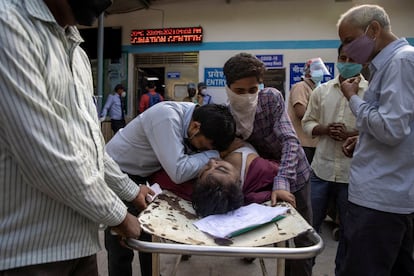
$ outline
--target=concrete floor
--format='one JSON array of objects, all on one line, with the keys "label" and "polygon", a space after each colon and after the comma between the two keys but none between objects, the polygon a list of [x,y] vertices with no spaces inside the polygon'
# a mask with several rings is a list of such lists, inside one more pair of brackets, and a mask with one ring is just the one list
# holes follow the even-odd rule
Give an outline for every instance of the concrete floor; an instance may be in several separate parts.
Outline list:
[{"label": "concrete floor", "polygon": [[[179,276],[221,276],[226,275],[249,276],[262,275],[260,264],[257,259],[251,264],[244,263],[240,258],[234,257],[195,256],[193,256],[187,261],[180,261],[176,275]],[[322,227],[322,231],[321,235],[324,241],[325,247],[321,254],[316,259],[316,263],[313,270],[313,276],[334,276],[334,262],[337,246],[337,242],[333,240],[332,231],[332,223],[326,220]],[[160,254],[161,272],[162,276],[168,276],[172,273],[177,257],[176,255],[164,254]],[[100,276],[108,276],[107,269],[106,251],[102,250],[98,255],[98,265]],[[276,261],[273,259],[264,259],[265,264],[268,275],[276,275]],[[134,276],[140,276],[140,269],[137,253],[133,263],[133,272]],[[103,246],[103,231],[101,231],[101,241]]]}]

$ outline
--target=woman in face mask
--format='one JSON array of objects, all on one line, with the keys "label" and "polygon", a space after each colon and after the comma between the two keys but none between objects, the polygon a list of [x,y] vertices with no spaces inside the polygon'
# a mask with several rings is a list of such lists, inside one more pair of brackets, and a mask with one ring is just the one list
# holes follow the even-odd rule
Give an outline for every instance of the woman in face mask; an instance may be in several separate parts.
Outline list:
[{"label": "woman in face mask", "polygon": [[[259,89],[260,85],[263,81],[265,65],[253,55],[246,53],[240,53],[230,58],[225,64],[223,69],[227,84],[226,91],[230,108],[236,122],[236,134],[253,145],[263,158],[277,160],[280,164],[278,174],[274,177],[271,201],[274,206],[277,201],[279,192],[292,193],[295,197],[297,210],[310,224],[311,212],[309,197],[308,182],[310,174],[310,168],[305,155],[294,130],[286,110],[282,94],[277,89],[270,87]],[[311,275],[312,264],[311,259],[286,261],[287,275]],[[309,240],[299,235],[295,240],[295,244],[299,247],[305,246]]]}]

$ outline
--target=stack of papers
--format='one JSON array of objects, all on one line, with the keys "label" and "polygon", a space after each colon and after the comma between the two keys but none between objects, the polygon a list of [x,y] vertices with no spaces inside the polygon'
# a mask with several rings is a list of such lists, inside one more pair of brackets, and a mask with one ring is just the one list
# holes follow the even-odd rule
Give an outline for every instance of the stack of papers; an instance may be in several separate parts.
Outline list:
[{"label": "stack of papers", "polygon": [[289,208],[281,206],[271,207],[253,203],[251,204],[225,214],[215,215],[211,215],[193,223],[199,230],[207,233],[215,237],[222,238],[230,238],[254,229],[260,226],[283,218]]}]

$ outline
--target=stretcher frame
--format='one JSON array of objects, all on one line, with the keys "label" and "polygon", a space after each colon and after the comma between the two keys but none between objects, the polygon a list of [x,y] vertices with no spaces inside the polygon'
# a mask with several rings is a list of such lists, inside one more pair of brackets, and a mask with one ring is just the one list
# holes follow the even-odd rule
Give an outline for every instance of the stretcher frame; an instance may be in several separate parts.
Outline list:
[{"label": "stretcher frame", "polygon": [[[300,223],[302,231],[285,234],[281,238],[273,233],[278,226],[267,225],[237,237],[233,239],[234,243],[228,246],[216,245],[213,238],[197,230],[191,229],[180,229],[190,231],[198,231],[199,233],[194,232],[190,233],[191,239],[186,239],[178,236],[179,232],[168,232],[173,228],[179,228],[170,217],[186,216],[190,223],[193,219],[188,219],[188,215],[182,213],[187,211],[191,214],[195,215],[194,211],[190,203],[176,196],[172,192],[164,191],[162,196],[158,198],[143,212],[138,217],[141,224],[144,230],[152,235],[152,242],[144,241],[133,239],[127,239],[126,243],[131,249],[149,253],[153,253],[153,275],[159,275],[160,267],[159,254],[193,255],[231,257],[240,257],[259,258],[263,275],[268,275],[264,266],[263,258],[273,258],[277,260],[277,266],[276,275],[284,275],[284,259],[304,259],[314,257],[323,251],[324,245],[323,240],[309,224],[292,208],[285,219],[281,220],[287,223],[294,221]],[[313,244],[307,247],[293,248],[289,247],[289,241],[300,234],[305,234]],[[257,242],[263,233],[267,233],[272,232],[272,242]],[[179,261],[178,257],[176,264],[172,274],[175,275]],[[197,239],[197,235],[205,240],[201,241]],[[167,203],[172,200],[177,200],[173,204]],[[166,227],[166,221],[172,223]],[[186,227],[188,227],[189,222],[186,222]],[[158,222],[158,226],[153,226]]]}]

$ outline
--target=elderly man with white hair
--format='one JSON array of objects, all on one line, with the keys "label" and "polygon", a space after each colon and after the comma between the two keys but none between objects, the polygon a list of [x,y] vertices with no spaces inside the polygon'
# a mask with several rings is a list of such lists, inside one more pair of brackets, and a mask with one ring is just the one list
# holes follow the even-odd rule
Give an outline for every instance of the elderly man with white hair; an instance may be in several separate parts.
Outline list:
[{"label": "elderly man with white hair", "polygon": [[375,5],[361,5],[353,8],[342,15],[338,22],[338,33],[348,57],[361,64],[370,63],[371,80],[362,100],[357,94],[360,78],[351,78],[341,83],[341,89],[344,95],[349,101],[350,108],[356,117],[356,122],[359,133],[359,141],[355,144],[346,141],[343,148],[348,155],[355,148],[351,165],[349,183],[349,203],[344,232],[346,250],[345,258],[337,275],[343,276],[392,275],[414,275],[414,261],[413,257],[414,241],[414,172],[413,168],[414,146],[414,67],[414,48],[403,38],[399,38],[392,33],[389,17],[382,7]]}]

